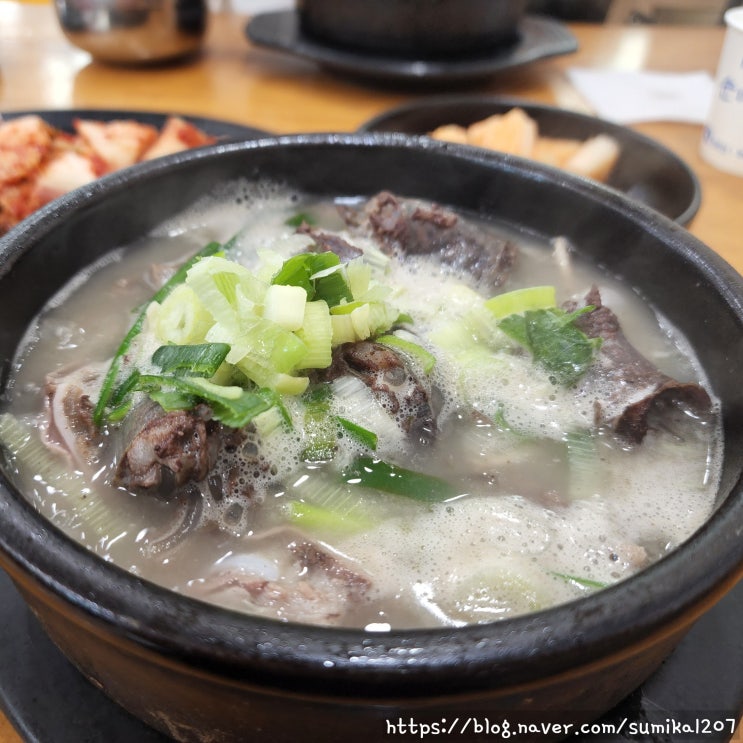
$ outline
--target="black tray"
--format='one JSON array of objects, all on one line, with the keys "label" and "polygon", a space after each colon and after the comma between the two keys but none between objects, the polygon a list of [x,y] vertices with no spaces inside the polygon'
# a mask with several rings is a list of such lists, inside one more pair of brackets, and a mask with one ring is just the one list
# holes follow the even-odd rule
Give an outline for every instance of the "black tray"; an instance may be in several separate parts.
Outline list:
[{"label": "black tray", "polygon": [[379,83],[444,85],[477,81],[499,72],[550,57],[575,52],[578,47],[577,41],[565,25],[550,18],[527,15],[519,25],[519,39],[512,44],[495,47],[490,53],[483,53],[472,56],[434,59],[413,59],[379,55],[363,50],[332,46],[315,39],[302,32],[297,11],[289,10],[259,14],[250,19],[246,27],[247,37],[252,43],[297,56],[315,62],[328,69],[345,75]]}]

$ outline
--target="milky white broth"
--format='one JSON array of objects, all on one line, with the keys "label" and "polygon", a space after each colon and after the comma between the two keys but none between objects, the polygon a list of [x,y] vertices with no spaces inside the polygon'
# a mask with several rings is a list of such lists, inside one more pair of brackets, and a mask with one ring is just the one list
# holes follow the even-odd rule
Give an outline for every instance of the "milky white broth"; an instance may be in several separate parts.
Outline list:
[{"label": "milky white broth", "polygon": [[[301,431],[279,428],[263,440],[251,439],[272,468],[258,483],[250,508],[231,502],[209,506],[221,527],[206,524],[169,549],[150,549],[172,526],[181,506],[153,495],[130,493],[106,484],[113,466],[107,461],[62,484],[40,481],[37,470],[17,462],[17,478],[33,503],[55,525],[105,559],[170,589],[246,612],[299,621],[383,629],[487,622],[566,602],[631,575],[681,543],[699,527],[711,511],[719,477],[721,444],[720,416],[683,416],[665,430],[652,428],[641,445],[628,446],[606,431],[597,436],[593,468],[576,494],[563,431],[592,425],[593,404],[556,385],[524,355],[468,369],[456,353],[442,351],[429,342],[446,322],[465,314],[474,298],[470,277],[452,275],[429,256],[401,263],[391,260],[383,282],[396,287],[389,301],[415,320],[415,331],[437,358],[433,379],[439,395],[438,436],[429,446],[414,446],[388,424],[374,455],[457,483],[461,496],[442,503],[422,503],[395,495],[364,492],[357,513],[364,515],[364,529],[307,528],[287,523],[286,502],[300,501],[314,484],[359,452],[361,444],[343,439],[334,462],[308,464],[297,460],[302,449]],[[106,364],[132,322],[132,310],[149,299],[157,287],[149,279],[152,264],[180,264],[212,239],[225,240],[241,229],[234,256],[253,267],[257,251],[272,250],[285,258],[305,245],[284,222],[299,211],[312,213],[326,229],[343,229],[333,204],[313,202],[275,189],[240,186],[238,199],[225,194],[167,223],[139,243],[114,251],[75,279],[49,303],[29,332],[16,361],[4,408],[26,424],[42,420],[42,390],[47,373],[88,364]],[[583,298],[593,283],[599,286],[604,304],[615,312],[632,344],[670,377],[709,386],[685,339],[628,287],[562,252],[530,235],[518,234],[518,266],[501,291],[542,284],[556,285],[558,302]],[[313,598],[295,603],[307,571],[299,567],[288,544],[306,543],[333,557],[347,574],[363,576],[365,589],[352,597],[321,579],[331,608]],[[516,432],[504,432],[491,422],[501,411]],[[261,581],[273,591],[270,597],[244,589]],[[501,225],[483,224],[482,228],[513,236]],[[473,406],[490,417],[489,422],[470,415]],[[287,401],[287,408],[301,421],[295,401]],[[333,400],[338,412],[348,414],[343,401]]]}]

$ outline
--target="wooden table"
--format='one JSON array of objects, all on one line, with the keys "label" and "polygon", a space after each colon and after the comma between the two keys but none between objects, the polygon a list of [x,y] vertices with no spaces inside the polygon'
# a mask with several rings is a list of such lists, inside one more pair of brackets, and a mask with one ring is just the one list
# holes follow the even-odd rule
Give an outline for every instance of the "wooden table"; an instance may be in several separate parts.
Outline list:
[{"label": "wooden table", "polygon": [[[280,133],[307,131],[352,131],[374,114],[427,93],[379,89],[333,76],[310,63],[248,45],[244,33],[246,18],[223,13],[212,16],[203,54],[182,65],[144,69],[116,68],[91,61],[90,55],[70,45],[59,29],[51,5],[0,1],[0,111],[57,108],[107,108],[177,112],[225,119]],[[516,96],[590,113],[590,109],[570,84],[565,71],[572,66],[679,72],[705,70],[714,75],[723,37],[723,29],[700,27],[606,26],[571,24],[580,45],[577,54],[538,62],[491,78],[477,89],[484,93]],[[715,170],[698,155],[701,125],[650,123],[635,127],[673,150],[696,171],[703,189],[702,207],[688,229],[743,273],[743,179]],[[0,713],[0,743],[16,743],[20,739]]]}]

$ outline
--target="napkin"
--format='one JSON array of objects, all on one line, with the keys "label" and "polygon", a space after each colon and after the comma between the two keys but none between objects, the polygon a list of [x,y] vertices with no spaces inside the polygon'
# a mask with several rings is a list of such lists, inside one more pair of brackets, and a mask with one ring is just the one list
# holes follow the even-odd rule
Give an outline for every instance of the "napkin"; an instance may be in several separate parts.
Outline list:
[{"label": "napkin", "polygon": [[713,78],[705,71],[685,73],[645,72],[571,68],[567,73],[573,85],[593,108],[600,117],[622,125],[646,121],[659,121],[697,123],[704,123],[711,103],[714,87]]}]

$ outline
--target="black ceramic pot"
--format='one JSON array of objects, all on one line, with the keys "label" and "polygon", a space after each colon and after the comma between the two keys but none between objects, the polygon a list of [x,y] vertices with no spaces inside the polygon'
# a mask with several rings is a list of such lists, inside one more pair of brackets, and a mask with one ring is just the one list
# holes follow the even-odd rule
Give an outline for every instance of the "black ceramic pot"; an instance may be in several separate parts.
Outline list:
[{"label": "black ceramic pot", "polygon": [[[743,366],[743,287],[739,275],[676,224],[610,190],[519,161],[422,139],[370,134],[289,137],[223,145],[187,152],[114,174],[48,205],[0,241],[0,347],[5,385],[8,363],[25,329],[49,296],[77,271],[109,249],[136,238],[227,179],[274,178],[316,195],[370,194],[385,188],[500,219],[534,233],[567,236],[578,250],[634,284],[693,344],[724,407],[725,457],[717,510],[705,525],[680,548],[632,579],[570,604],[489,625],[380,634],[288,624],[234,613],[168,592],[100,560],[66,538],[35,511],[3,474],[0,484],[0,561],[52,638],[87,677],[136,716],[183,741],[388,741],[401,722],[440,727],[469,719],[490,725],[590,720],[611,707],[644,680],[670,652],[694,621],[733,585],[743,571],[743,485],[743,387],[738,374]],[[487,740],[473,722],[455,740]]]},{"label": "black ceramic pot", "polygon": [[303,32],[332,45],[365,50],[382,55],[391,55],[409,58],[447,56],[470,56],[517,39],[517,27],[524,14],[526,0],[299,0],[297,6]]}]

